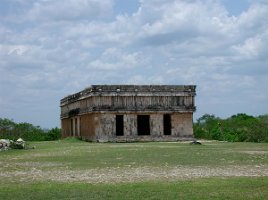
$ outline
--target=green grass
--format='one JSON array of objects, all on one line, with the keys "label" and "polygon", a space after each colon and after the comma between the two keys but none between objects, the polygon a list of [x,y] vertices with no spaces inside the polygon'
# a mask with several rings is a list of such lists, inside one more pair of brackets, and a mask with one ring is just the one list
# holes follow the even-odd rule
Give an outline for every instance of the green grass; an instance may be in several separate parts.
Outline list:
[{"label": "green grass", "polygon": [[[268,178],[266,173],[268,165],[268,143],[238,143],[216,142],[206,142],[202,145],[190,145],[186,143],[168,143],[162,142],[140,143],[89,143],[73,139],[67,139],[58,141],[46,142],[32,142],[29,146],[36,146],[36,149],[22,150],[13,150],[0,152],[0,199],[268,199]],[[139,179],[127,182],[121,181],[115,182],[110,178],[104,183],[99,183],[91,180],[78,179],[75,175],[92,170],[96,173],[104,173],[104,176],[108,176],[110,172],[115,171],[115,175],[125,172],[130,172],[135,169],[152,168],[152,173],[155,169],[169,173],[178,166],[184,169],[219,169],[230,169],[239,167],[246,172],[242,177],[221,176],[195,177],[185,178],[145,178],[141,174]],[[247,174],[250,168],[266,170],[263,174],[253,177]],[[68,177],[74,175],[73,179],[61,179],[62,174],[56,175],[60,172],[66,172]],[[53,175],[59,176],[53,181]],[[105,170],[111,170],[105,174]]]},{"label": "green grass", "polygon": [[201,179],[184,181],[170,182],[149,182],[141,183],[119,184],[96,184],[74,183],[43,183],[14,185],[7,185],[0,188],[0,199],[12,199],[14,200],[19,199],[36,200],[51,199],[49,200],[58,199],[113,199],[117,200],[122,199],[185,199],[189,200],[194,199],[198,200],[202,199],[235,199],[233,200],[242,199],[256,199],[263,200],[268,198],[268,178],[230,178],[226,179],[212,178],[208,179]]},{"label": "green grass", "polygon": [[190,166],[226,166],[236,164],[236,165],[257,164],[268,164],[268,153],[264,154],[249,154],[244,152],[251,151],[268,151],[268,144],[264,143],[260,144],[250,143],[227,143],[219,142],[207,143],[204,145],[190,145],[187,143],[163,143],[159,142],[151,143],[89,143],[78,141],[68,141],[44,142],[29,143],[32,146],[36,146],[36,149],[22,151],[16,150],[1,152],[1,156],[0,161],[7,159],[11,162],[39,162],[43,163],[45,162],[62,163],[73,169],[81,169],[113,167],[122,167],[130,165],[134,167],[143,166],[161,166],[165,164],[169,166],[183,165]]}]

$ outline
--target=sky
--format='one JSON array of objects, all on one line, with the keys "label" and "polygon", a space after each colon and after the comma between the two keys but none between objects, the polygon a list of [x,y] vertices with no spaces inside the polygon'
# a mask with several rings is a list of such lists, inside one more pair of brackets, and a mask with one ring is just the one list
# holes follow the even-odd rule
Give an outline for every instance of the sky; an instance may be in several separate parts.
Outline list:
[{"label": "sky", "polygon": [[238,113],[245,113],[256,116],[268,113],[268,0],[100,0],[1,0],[0,7],[0,118],[8,118],[18,122],[28,122],[45,128],[60,127],[60,99],[68,95],[82,90],[90,85],[99,84],[192,84],[197,85],[196,107],[197,111],[193,114],[196,119],[207,113],[225,118]]}]

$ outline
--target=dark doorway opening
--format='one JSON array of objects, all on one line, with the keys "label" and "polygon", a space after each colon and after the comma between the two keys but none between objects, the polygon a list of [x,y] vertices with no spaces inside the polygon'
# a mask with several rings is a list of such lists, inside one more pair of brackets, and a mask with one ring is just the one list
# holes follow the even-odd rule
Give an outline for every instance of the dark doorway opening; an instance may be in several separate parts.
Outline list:
[{"label": "dark doorway opening", "polygon": [[123,136],[124,134],[124,120],[123,115],[116,115],[116,136]]},{"label": "dark doorway opening", "polygon": [[138,114],[137,119],[138,135],[150,135],[150,115],[139,115]]},{"label": "dark doorway opening", "polygon": [[164,135],[171,135],[171,118],[170,114],[164,114],[163,122],[164,126]]}]

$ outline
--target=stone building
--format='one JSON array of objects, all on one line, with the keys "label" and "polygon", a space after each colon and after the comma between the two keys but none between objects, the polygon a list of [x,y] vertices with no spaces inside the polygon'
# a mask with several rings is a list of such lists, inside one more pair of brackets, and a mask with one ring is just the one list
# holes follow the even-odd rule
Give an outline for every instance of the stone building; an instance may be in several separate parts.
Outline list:
[{"label": "stone building", "polygon": [[86,140],[103,142],[108,141],[166,141],[189,140],[193,138],[193,113],[195,109],[194,99],[196,94],[195,90],[196,86],[192,85],[93,85],[77,93],[68,96],[62,99],[60,103],[61,111],[61,124],[63,137],[75,136]]}]

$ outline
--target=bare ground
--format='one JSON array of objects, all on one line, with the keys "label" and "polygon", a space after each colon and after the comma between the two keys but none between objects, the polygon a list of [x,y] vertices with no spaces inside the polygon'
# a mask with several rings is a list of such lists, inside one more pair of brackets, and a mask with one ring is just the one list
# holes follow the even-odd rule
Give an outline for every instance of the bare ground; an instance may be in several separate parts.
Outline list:
[{"label": "bare ground", "polygon": [[[181,180],[208,177],[227,177],[234,176],[245,177],[268,176],[268,165],[240,166],[216,167],[215,168],[200,166],[195,167],[191,166],[161,167],[141,167],[135,168],[131,167],[119,168],[105,168],[99,169],[77,170],[71,170],[67,168],[52,170],[42,170],[40,166],[36,163],[26,163],[28,170],[17,170],[10,172],[1,172],[1,166],[0,169],[0,182],[34,182],[39,181],[44,182],[48,181],[67,182],[103,183],[137,182],[162,180],[168,181]],[[51,163],[51,167],[53,168],[53,163]]]}]

